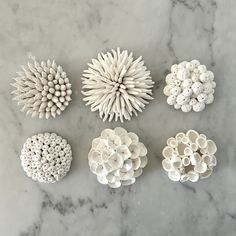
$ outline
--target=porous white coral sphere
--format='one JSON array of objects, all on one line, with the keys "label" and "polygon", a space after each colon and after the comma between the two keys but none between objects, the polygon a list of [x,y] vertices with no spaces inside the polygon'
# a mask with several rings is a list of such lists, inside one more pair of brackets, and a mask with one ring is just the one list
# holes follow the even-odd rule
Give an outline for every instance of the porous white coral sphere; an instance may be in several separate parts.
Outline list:
[{"label": "porous white coral sphere", "polygon": [[43,61],[40,63],[35,60],[34,59],[33,63],[29,63],[22,67],[22,71],[16,73],[18,74],[16,78],[14,78],[15,82],[11,85],[16,89],[12,92],[14,95],[14,100],[18,101],[18,105],[23,106],[21,111],[26,111],[27,115],[29,114],[33,117],[46,118],[55,117],[61,114],[69,104],[71,100],[71,96],[72,92],[71,87],[72,86],[66,74],[63,70],[61,66],[59,66],[53,61],[47,60],[47,62]]},{"label": "porous white coral sphere", "polygon": [[217,148],[215,143],[211,140],[207,138],[204,134],[200,134],[194,130],[189,130],[186,134],[181,132],[174,137],[169,138],[167,141],[167,146],[164,148],[162,153],[164,157],[162,164],[164,170],[168,172],[168,177],[173,181],[178,181],[183,182],[187,181],[196,182],[200,179],[208,178],[212,173],[214,166],[216,166],[217,162],[215,155]]},{"label": "porous white coral sphere", "polygon": [[106,184],[112,188],[117,188],[123,185],[129,185],[133,184],[136,180],[136,178],[142,174],[143,170],[147,163],[147,150],[144,144],[140,142],[138,137],[135,133],[127,132],[124,128],[118,127],[113,130],[111,129],[107,129],[103,130],[100,137],[96,138],[92,141],[92,147],[89,153],[88,157],[90,169],[93,173],[97,175],[98,181],[102,184]]},{"label": "porous white coral sphere", "polygon": [[100,118],[104,121],[120,120],[122,122],[125,120],[130,120],[133,114],[138,115],[137,111],[142,112],[142,111],[152,98],[152,88],[154,83],[150,77],[150,73],[144,65],[144,62],[141,57],[134,59],[132,53],[130,53],[126,50],[122,51],[118,48],[117,50],[111,50],[111,52],[103,53],[98,54],[97,59],[92,59],[92,62],[87,70],[85,70],[82,78],[83,82],[82,93],[86,96],[83,100],[87,102],[86,105],[91,105],[91,111],[99,111]]},{"label": "porous white coral sphere", "polygon": [[215,91],[216,84],[214,81],[214,75],[211,71],[207,71],[206,66],[200,64],[200,62],[196,60],[193,60],[189,62],[184,61],[179,64],[174,64],[171,68],[171,73],[166,76],[166,85],[163,91],[167,97],[167,102],[169,105],[173,105],[175,109],[180,109],[184,112],[189,112],[192,110],[196,112],[199,112],[205,109],[205,104],[210,104],[215,100],[213,95]]},{"label": "porous white coral sphere", "polygon": [[30,138],[28,138],[22,149],[20,158],[22,166],[27,175],[34,180],[44,183],[53,183],[62,179],[66,175],[70,168],[72,159],[72,154],[71,147],[66,140],[54,133],[40,133],[35,135]]}]

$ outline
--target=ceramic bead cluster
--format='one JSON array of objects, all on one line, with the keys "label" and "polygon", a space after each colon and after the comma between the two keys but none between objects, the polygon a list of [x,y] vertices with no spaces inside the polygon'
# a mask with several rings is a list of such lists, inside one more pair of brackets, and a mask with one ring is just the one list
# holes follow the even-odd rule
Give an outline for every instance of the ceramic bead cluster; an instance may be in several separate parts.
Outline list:
[{"label": "ceramic bead cluster", "polygon": [[35,135],[30,138],[28,138],[22,149],[20,158],[22,166],[27,175],[34,180],[44,183],[53,183],[62,179],[66,175],[70,168],[72,159],[72,154],[71,147],[66,140],[59,136],[54,133],[40,133]]},{"label": "ceramic bead cluster", "polygon": [[87,102],[86,105],[90,105],[92,111],[99,111],[100,118],[104,121],[120,120],[122,122],[125,120],[130,120],[133,114],[137,116],[138,112],[142,112],[142,111],[152,98],[152,88],[154,83],[150,77],[150,73],[144,65],[144,62],[141,57],[134,59],[133,54],[128,52],[127,50],[121,51],[118,47],[117,51],[113,50],[104,54],[102,53],[98,54],[97,59],[92,59],[92,63],[90,64],[88,69],[84,71],[83,78],[82,77],[83,83],[82,93],[86,96],[83,100]]},{"label": "ceramic bead cluster", "polygon": [[97,180],[102,184],[106,184],[112,188],[117,188],[123,185],[129,185],[133,184],[136,180],[136,178],[142,174],[143,170],[147,163],[147,150],[143,143],[140,142],[138,136],[131,132],[127,132],[124,128],[118,127],[113,130],[111,129],[107,129],[103,130],[100,137],[96,138],[92,141],[92,147],[89,153],[88,157],[90,169],[93,173],[97,175]]},{"label": "ceramic bead cluster", "polygon": [[21,67],[23,71],[17,72],[17,77],[13,79],[16,81],[11,85],[15,87],[15,89],[12,93],[15,95],[14,100],[18,101],[18,105],[23,106],[21,111],[25,111],[33,117],[46,118],[55,117],[61,114],[69,104],[71,100],[71,96],[72,92],[71,88],[71,84],[66,74],[63,70],[61,66],[59,66],[53,61],[47,60],[47,62],[43,61],[39,64],[35,59],[33,62]]},{"label": "ceramic bead cluster", "polygon": [[180,109],[184,112],[189,112],[192,110],[196,112],[199,112],[205,109],[205,104],[211,104],[214,100],[214,93],[216,85],[214,79],[214,75],[211,71],[207,70],[206,65],[201,65],[199,61],[193,60],[189,62],[184,61],[179,64],[174,64],[171,68],[171,73],[166,76],[166,85],[164,89],[164,94],[168,97],[166,102],[170,105],[173,105],[175,109]]},{"label": "ceramic bead cluster", "polygon": [[167,146],[164,148],[162,153],[165,159],[162,162],[163,169],[168,172],[168,177],[173,181],[178,181],[183,182],[187,181],[196,182],[200,179],[208,178],[212,173],[214,167],[217,163],[216,159],[215,154],[217,150],[216,144],[212,140],[208,139],[204,134],[200,134],[193,130],[189,130],[186,134],[181,132],[174,137],[169,138],[167,141]]}]

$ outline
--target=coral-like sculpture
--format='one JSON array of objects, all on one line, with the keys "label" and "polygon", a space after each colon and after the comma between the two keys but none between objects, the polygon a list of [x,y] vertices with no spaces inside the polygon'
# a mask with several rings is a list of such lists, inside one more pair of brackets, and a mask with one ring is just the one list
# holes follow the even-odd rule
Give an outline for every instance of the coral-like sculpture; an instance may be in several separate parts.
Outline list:
[{"label": "coral-like sculpture", "polygon": [[35,135],[30,138],[28,138],[22,149],[20,158],[22,166],[27,175],[34,180],[44,183],[53,183],[62,179],[66,175],[70,168],[72,159],[72,154],[71,147],[66,140],[59,136],[54,133],[40,133]]},{"label": "coral-like sculpture", "polygon": [[92,141],[92,147],[90,151],[88,156],[90,169],[93,173],[97,175],[98,181],[102,184],[108,184],[112,188],[117,188],[123,185],[129,185],[133,184],[136,180],[136,178],[142,174],[143,170],[147,163],[147,150],[143,143],[139,142],[139,137],[135,134],[130,132],[128,133],[124,128],[118,127],[113,130],[111,129],[107,129],[103,130],[100,137],[96,138]]},{"label": "coral-like sculpture", "polygon": [[152,88],[154,83],[150,76],[150,71],[147,71],[141,56],[135,60],[132,53],[130,53],[126,50],[122,51],[122,53],[119,48],[116,51],[112,49],[112,53],[108,52],[104,54],[100,52],[97,59],[92,59],[92,64],[88,64],[89,68],[83,72],[83,84],[82,93],[86,96],[83,100],[87,102],[86,105],[91,105],[91,111],[99,111],[100,118],[104,121],[120,120],[122,123],[124,120],[130,120],[133,114],[138,115],[137,111],[142,112],[142,111],[152,98]]},{"label": "coral-like sculpture", "polygon": [[178,133],[175,137],[172,137],[167,140],[167,146],[164,148],[162,153],[165,159],[161,162],[164,169],[168,172],[168,177],[173,181],[178,181],[183,182],[187,181],[196,182],[200,179],[208,178],[212,173],[214,166],[216,166],[217,162],[215,155],[214,155],[217,150],[216,144],[211,140],[207,139],[207,138],[204,134],[200,134],[193,130],[189,130],[186,134],[182,133]]},{"label": "coral-like sculpture", "polygon": [[193,60],[189,62],[184,61],[179,64],[174,64],[171,68],[171,73],[166,76],[166,85],[164,89],[164,93],[167,97],[168,95],[167,102],[169,105],[173,105],[175,109],[180,109],[184,112],[189,112],[192,110],[196,112],[199,112],[205,109],[205,104],[210,104],[215,100],[213,95],[215,91],[216,84],[214,80],[214,74],[210,71],[208,71],[205,65],[200,65],[200,62],[196,60]]},{"label": "coral-like sculpture", "polygon": [[61,114],[69,104],[71,100],[71,96],[72,92],[70,82],[66,74],[63,70],[61,66],[57,66],[57,64],[53,61],[47,60],[47,62],[43,61],[39,64],[35,59],[32,64],[29,62],[27,66],[22,66],[22,71],[16,73],[19,75],[13,79],[16,81],[11,85],[15,87],[15,89],[12,93],[15,95],[14,100],[18,101],[18,105],[23,106],[21,111],[26,111],[27,115],[29,114],[33,117],[46,118],[55,117]]}]

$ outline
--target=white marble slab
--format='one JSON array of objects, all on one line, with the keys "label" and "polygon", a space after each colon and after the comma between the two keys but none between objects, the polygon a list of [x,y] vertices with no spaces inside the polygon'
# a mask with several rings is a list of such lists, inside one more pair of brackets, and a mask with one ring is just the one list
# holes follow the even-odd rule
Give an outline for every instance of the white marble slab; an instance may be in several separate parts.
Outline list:
[{"label": "white marble slab", "polygon": [[[116,236],[137,236],[168,235],[197,236],[201,235],[232,236],[236,235],[236,145],[236,130],[235,126],[236,114],[236,2],[232,0],[225,1],[149,0],[118,1],[72,0],[56,1],[14,0],[8,1],[0,0],[0,74],[1,78],[0,93],[0,162],[0,235],[9,236],[81,236],[101,235]],[[82,101],[80,77],[90,59],[99,53],[118,46],[134,51],[135,56],[142,55],[156,82],[154,94],[155,98],[143,113],[129,122],[123,123],[125,128],[138,134],[149,149],[149,164],[135,185],[117,190],[113,190],[98,184],[94,175],[88,171],[87,156],[91,140],[99,134],[104,127],[116,127],[121,123],[102,123],[97,114],[91,112]],[[68,73],[73,85],[73,102],[61,117],[49,121],[27,118],[10,98],[10,83],[19,65],[27,63],[27,54],[30,50],[39,59],[55,58]],[[208,179],[195,184],[180,184],[171,182],[161,167],[161,152],[167,138],[178,132],[192,128],[201,131],[216,141],[219,149],[217,154],[218,165],[214,174]],[[193,113],[184,114],[167,105],[162,91],[164,78],[172,63],[197,58],[215,73],[217,85],[215,102],[200,114]],[[20,165],[19,154],[22,146],[27,137],[41,131],[53,131],[68,139],[72,146],[74,157],[70,174],[60,183],[52,185],[38,184],[27,178]]]}]

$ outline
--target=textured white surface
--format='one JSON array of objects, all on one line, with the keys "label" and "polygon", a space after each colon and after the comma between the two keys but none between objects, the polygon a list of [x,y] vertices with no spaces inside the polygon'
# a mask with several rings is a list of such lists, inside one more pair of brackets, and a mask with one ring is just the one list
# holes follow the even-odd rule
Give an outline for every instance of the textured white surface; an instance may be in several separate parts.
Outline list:
[{"label": "textured white surface", "polygon": [[215,100],[213,95],[215,91],[216,84],[214,80],[214,75],[212,71],[207,70],[206,65],[201,65],[198,60],[193,60],[189,62],[185,61],[178,64],[172,65],[171,69],[171,73],[166,76],[166,85],[163,91],[166,96],[168,96],[167,101],[167,105],[173,105],[175,109],[180,109],[184,112],[189,112],[192,110],[196,112],[204,111],[206,104],[210,104]]},{"label": "textured white surface", "polygon": [[175,137],[172,137],[167,140],[167,146],[163,149],[162,154],[164,157],[162,164],[164,170],[168,172],[168,176],[170,180],[175,181],[185,182],[187,181],[196,182],[200,179],[204,179],[209,177],[212,173],[215,166],[216,166],[217,162],[215,155],[217,148],[215,142],[207,138],[204,134],[200,134],[194,130],[190,130],[185,133],[181,132],[177,133]]},{"label": "textured white surface", "polygon": [[[6,1],[0,0],[0,73],[1,77],[0,94],[0,163],[0,236],[91,236],[96,235],[127,236],[191,236],[235,236],[236,228],[236,168],[236,136],[235,128],[236,112],[236,59],[236,31],[236,4],[235,0],[222,1],[188,0],[148,0],[110,0],[65,0],[49,1],[23,0],[19,1],[13,0]],[[143,112],[123,124],[119,122],[103,123],[96,112],[92,112],[83,102],[81,77],[89,61],[100,52],[119,47],[131,50],[136,55],[142,55],[155,83],[153,90],[153,99]],[[65,111],[55,119],[33,119],[20,112],[12,98],[10,84],[17,68],[26,61],[27,51],[33,52],[39,60],[54,57],[67,73],[73,88],[72,101]],[[141,177],[131,186],[114,189],[99,184],[88,166],[88,154],[93,137],[98,137],[103,129],[121,126],[130,131],[136,133],[148,149],[148,163]],[[195,183],[187,182],[182,184],[170,181],[161,167],[162,152],[168,138],[181,131],[195,129],[214,140],[218,147],[217,156],[217,166],[210,178]],[[168,105],[162,91],[165,85],[165,78],[171,66],[176,63],[196,58],[210,70],[214,72],[217,85],[214,102],[202,112],[183,113]],[[36,133],[45,132],[56,132],[66,139],[73,149],[73,159],[70,172],[61,182],[49,185],[37,183],[26,177],[21,167],[19,157],[22,146],[26,139]]]},{"label": "textured white surface", "polygon": [[141,56],[135,60],[132,53],[130,53],[126,50],[121,51],[118,47],[117,50],[111,50],[111,52],[103,53],[99,53],[97,59],[92,59],[92,64],[89,63],[89,69],[85,70],[82,78],[83,82],[82,93],[86,96],[83,100],[87,102],[86,105],[91,105],[91,111],[99,111],[100,118],[104,121],[120,120],[122,122],[125,120],[130,120],[133,114],[138,115],[138,112],[142,112],[142,111],[152,98],[152,90],[154,82],[152,80],[150,76],[150,71],[147,70]]},{"label": "textured white surface", "polygon": [[108,184],[109,187],[114,188],[118,188],[122,186],[122,185],[127,186],[135,183],[137,177],[139,177],[142,173],[144,168],[147,164],[147,150],[144,144],[139,141],[139,137],[134,133],[128,132],[122,127],[117,127],[114,129],[104,129],[101,134],[98,138],[93,139],[91,149],[88,155],[90,169],[93,173],[97,175],[97,180],[102,184]]},{"label": "textured white surface", "polygon": [[64,177],[65,177],[70,168],[72,159],[72,154],[71,147],[66,140],[54,133],[40,133],[27,139],[23,146],[20,157],[22,166],[27,175],[34,180],[44,183],[56,183],[54,182],[59,181]]},{"label": "textured white surface", "polygon": [[71,100],[71,96],[72,92],[70,82],[66,74],[63,70],[61,66],[57,66],[54,60],[41,61],[40,63],[33,59],[33,62],[28,62],[27,66],[22,66],[22,71],[17,72],[17,77],[14,78],[15,82],[11,85],[16,89],[11,93],[14,94],[14,98],[22,107],[21,111],[26,111],[27,116],[29,114],[33,117],[46,118],[55,117],[61,114],[69,104]]}]

